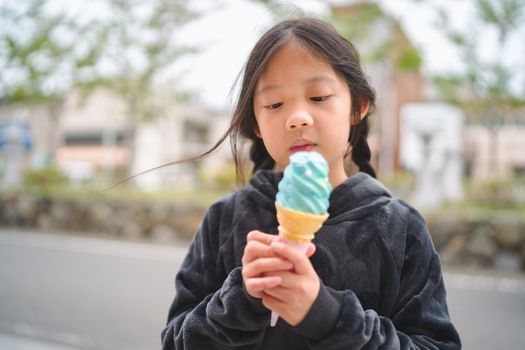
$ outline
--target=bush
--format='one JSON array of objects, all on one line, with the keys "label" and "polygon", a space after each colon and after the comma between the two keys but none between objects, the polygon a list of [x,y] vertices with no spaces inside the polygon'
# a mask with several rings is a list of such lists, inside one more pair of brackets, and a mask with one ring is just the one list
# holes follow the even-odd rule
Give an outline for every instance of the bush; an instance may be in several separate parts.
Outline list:
[{"label": "bush", "polygon": [[24,174],[24,185],[27,187],[47,188],[52,186],[65,185],[68,181],[67,177],[59,170],[55,168],[46,168],[44,169],[35,169],[27,170]]},{"label": "bush", "polygon": [[[201,172],[200,177],[204,183],[215,189],[221,190],[232,191],[240,185],[237,181],[237,176],[235,167],[236,166],[232,163],[211,171],[205,172]],[[247,166],[244,170],[244,180],[247,181],[251,178],[251,169]]]},{"label": "bush", "polygon": [[396,172],[387,176],[383,176],[379,173],[379,180],[396,196],[403,198],[409,198],[414,190],[415,184],[415,177],[412,173],[406,172]]},{"label": "bush", "polygon": [[471,203],[490,208],[521,208],[525,207],[525,181],[521,180],[516,180],[507,179],[503,180],[492,180],[481,182],[468,183],[465,187],[466,191],[466,200]]}]

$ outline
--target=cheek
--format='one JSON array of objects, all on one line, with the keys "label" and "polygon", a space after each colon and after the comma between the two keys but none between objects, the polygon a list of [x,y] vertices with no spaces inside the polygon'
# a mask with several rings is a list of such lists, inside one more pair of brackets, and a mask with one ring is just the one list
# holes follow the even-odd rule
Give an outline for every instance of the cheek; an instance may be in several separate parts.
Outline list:
[{"label": "cheek", "polygon": [[327,134],[330,134],[338,139],[343,135],[345,135],[348,137],[351,127],[350,122],[350,118],[347,116],[339,114],[340,116],[329,121],[326,121],[323,129],[324,129]]},{"label": "cheek", "polygon": [[280,123],[279,119],[275,116],[262,115],[258,118],[256,118],[257,123],[257,127],[259,131],[260,136],[264,138],[265,137],[271,136],[276,133],[279,132],[280,128]]},{"label": "cheek", "polygon": [[350,122],[348,117],[342,117],[333,121],[328,125],[324,128],[325,132],[324,138],[328,140],[330,147],[333,151],[340,150],[344,153],[347,148],[350,131]]}]

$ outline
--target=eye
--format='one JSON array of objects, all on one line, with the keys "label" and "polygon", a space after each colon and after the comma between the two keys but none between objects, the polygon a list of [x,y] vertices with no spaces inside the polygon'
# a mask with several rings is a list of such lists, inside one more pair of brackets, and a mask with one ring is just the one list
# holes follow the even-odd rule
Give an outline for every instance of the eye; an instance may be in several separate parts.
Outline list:
[{"label": "eye", "polygon": [[265,105],[264,107],[265,109],[274,110],[278,109],[284,104],[281,102],[277,102],[279,103],[274,103],[269,105]]},{"label": "eye", "polygon": [[326,96],[316,96],[310,97],[310,100],[314,102],[322,102],[327,100],[330,96],[328,95]]}]

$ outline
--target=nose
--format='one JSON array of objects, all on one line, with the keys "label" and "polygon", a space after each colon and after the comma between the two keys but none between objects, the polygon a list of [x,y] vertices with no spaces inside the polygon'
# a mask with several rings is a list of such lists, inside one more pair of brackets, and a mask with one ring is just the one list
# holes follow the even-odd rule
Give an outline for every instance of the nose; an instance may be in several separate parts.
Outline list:
[{"label": "nose", "polygon": [[292,131],[298,130],[309,127],[313,125],[313,119],[311,115],[306,111],[301,110],[303,111],[295,111],[290,115],[286,121],[286,126],[287,130]]}]

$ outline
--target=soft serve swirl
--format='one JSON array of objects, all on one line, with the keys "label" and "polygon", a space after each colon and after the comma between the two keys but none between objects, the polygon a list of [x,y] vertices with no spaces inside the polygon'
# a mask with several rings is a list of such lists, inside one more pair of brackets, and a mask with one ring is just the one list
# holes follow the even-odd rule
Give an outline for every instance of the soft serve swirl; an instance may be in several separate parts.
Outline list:
[{"label": "soft serve swirl", "polygon": [[327,162],[319,152],[298,152],[290,155],[290,162],[284,171],[284,176],[278,186],[279,192],[277,193],[276,200],[282,206],[298,211],[318,215],[326,214],[329,204],[329,198],[332,188],[328,179],[328,174],[329,168]]}]

